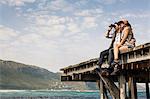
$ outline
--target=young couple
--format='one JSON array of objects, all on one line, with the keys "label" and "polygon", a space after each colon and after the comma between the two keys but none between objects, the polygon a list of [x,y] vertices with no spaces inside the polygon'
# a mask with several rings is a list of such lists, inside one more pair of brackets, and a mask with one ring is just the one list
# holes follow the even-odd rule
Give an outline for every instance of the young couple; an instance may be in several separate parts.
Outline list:
[{"label": "young couple", "polygon": [[[120,21],[110,25],[108,31],[106,33],[106,38],[110,38],[112,39],[110,47],[108,49],[101,52],[100,55],[98,62],[99,67],[101,68],[101,64],[102,65],[104,60],[104,56],[108,55],[108,61],[109,67],[109,71],[103,71],[101,72],[105,72],[104,75],[107,72],[111,75],[116,75],[119,71],[120,70],[119,67],[119,60],[118,55],[119,57],[119,52],[123,52],[128,50],[130,48],[134,48],[135,46],[135,39],[133,34],[131,25],[130,24],[127,20],[124,19]],[[114,33],[110,35],[110,31],[113,29],[115,30]]]}]

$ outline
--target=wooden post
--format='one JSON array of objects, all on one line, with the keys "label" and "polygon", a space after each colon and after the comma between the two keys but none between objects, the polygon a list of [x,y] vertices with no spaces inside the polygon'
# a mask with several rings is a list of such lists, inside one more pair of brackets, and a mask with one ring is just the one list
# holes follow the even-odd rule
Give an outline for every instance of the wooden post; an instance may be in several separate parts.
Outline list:
[{"label": "wooden post", "polygon": [[98,80],[97,82],[99,90],[100,99],[105,99],[104,94],[104,86],[102,80]]},{"label": "wooden post", "polygon": [[104,85],[102,80],[100,80],[100,90],[101,94],[100,95],[100,99],[105,99],[104,92]]},{"label": "wooden post", "polygon": [[129,77],[128,85],[129,93],[129,98],[132,99],[137,99],[137,88],[136,83],[133,77],[131,77],[133,76]]},{"label": "wooden post", "polygon": [[97,82],[99,90],[100,98],[101,99],[109,99],[107,95],[107,93],[106,89],[102,80],[98,80]]},{"label": "wooden post", "polygon": [[129,77],[128,84],[128,89],[129,99],[131,99],[131,77]]},{"label": "wooden post", "polygon": [[124,75],[122,74],[121,73],[119,80],[120,93],[120,99],[126,99],[126,80]]},{"label": "wooden post", "polygon": [[[107,94],[107,90],[105,86],[104,87],[104,91],[105,99],[109,99],[108,95]],[[104,84],[104,83],[103,82],[103,84]]]},{"label": "wooden post", "polygon": [[100,72],[97,71],[97,72],[100,77],[100,78],[104,83],[107,89],[107,91],[108,89],[112,97],[116,98],[114,99],[119,99],[119,90],[117,86],[115,84],[111,79],[112,78],[106,77],[101,76]]},{"label": "wooden post", "polygon": [[150,99],[149,92],[149,83],[148,82],[144,83],[146,84],[146,95],[147,99]]}]

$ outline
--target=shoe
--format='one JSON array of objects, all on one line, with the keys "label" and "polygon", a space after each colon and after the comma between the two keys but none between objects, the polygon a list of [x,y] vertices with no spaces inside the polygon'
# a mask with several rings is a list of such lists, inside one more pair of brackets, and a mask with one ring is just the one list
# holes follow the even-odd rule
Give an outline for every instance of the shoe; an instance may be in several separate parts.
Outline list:
[{"label": "shoe", "polygon": [[110,75],[114,76],[112,75],[118,75],[120,73],[120,69],[116,67],[115,66],[114,70]]},{"label": "shoe", "polygon": [[112,72],[114,71],[114,67],[110,65],[108,68],[109,71]]},{"label": "shoe", "polygon": [[112,69],[111,71],[108,67],[108,69],[104,69],[101,73],[102,76],[109,76],[112,71]]},{"label": "shoe", "polygon": [[110,74],[105,70],[104,69],[101,73],[102,76],[108,76]]},{"label": "shoe", "polygon": [[111,63],[111,67],[116,67],[114,66],[119,65],[119,61],[115,61]]}]

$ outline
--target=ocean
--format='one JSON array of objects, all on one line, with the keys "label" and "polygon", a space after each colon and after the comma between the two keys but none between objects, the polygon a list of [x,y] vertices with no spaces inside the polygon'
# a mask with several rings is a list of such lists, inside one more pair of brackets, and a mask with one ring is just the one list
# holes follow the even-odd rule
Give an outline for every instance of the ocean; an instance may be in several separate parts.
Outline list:
[{"label": "ocean", "polygon": [[[82,91],[76,90],[78,91],[61,90],[54,90],[56,91],[52,90],[54,91],[50,90],[0,90],[0,99],[100,99],[99,92],[100,91]],[[145,91],[139,91],[138,94],[138,99],[146,99],[146,95]]]}]

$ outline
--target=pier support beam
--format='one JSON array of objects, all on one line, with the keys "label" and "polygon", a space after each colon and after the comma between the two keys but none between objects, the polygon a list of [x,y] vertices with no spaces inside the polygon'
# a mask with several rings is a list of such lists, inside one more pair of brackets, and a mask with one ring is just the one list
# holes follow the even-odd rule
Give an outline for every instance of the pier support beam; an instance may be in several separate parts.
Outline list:
[{"label": "pier support beam", "polygon": [[117,86],[115,84],[111,79],[112,78],[106,77],[101,76],[101,74],[98,70],[97,72],[100,77],[100,78],[104,83],[107,89],[110,93],[112,97],[116,99],[120,99],[119,96],[119,90]]},{"label": "pier support beam", "polygon": [[105,99],[104,90],[104,85],[101,79],[100,82],[100,99]]},{"label": "pier support beam", "polygon": [[146,95],[147,99],[150,99],[149,90],[149,83],[148,82],[144,83],[146,84]]},{"label": "pier support beam", "polygon": [[128,85],[129,95],[129,99],[137,99],[137,86],[135,81],[133,77],[131,75],[129,78]]},{"label": "pier support beam", "polygon": [[99,89],[100,94],[99,92],[100,95],[100,99],[108,99],[107,93],[106,89],[102,80],[98,80],[97,82]]},{"label": "pier support beam", "polygon": [[126,80],[124,75],[122,73],[119,78],[119,82],[120,92],[120,99],[126,99]]}]

